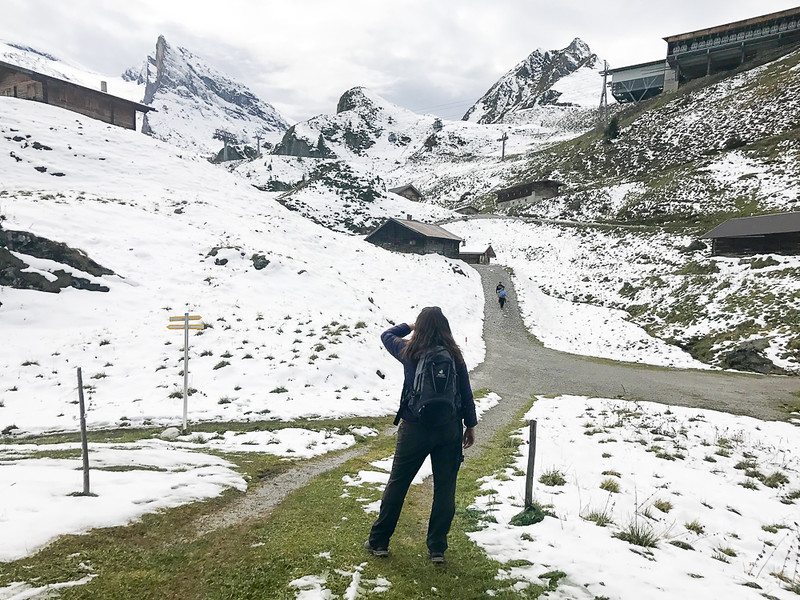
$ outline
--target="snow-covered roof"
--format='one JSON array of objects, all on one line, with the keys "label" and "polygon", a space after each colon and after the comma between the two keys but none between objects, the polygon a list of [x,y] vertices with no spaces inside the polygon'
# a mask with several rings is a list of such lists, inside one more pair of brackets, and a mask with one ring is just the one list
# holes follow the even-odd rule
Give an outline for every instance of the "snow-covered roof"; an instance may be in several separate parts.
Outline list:
[{"label": "snow-covered roof", "polygon": [[155,110],[154,108],[128,99],[117,96],[61,78],[46,74],[24,67],[3,61],[0,61],[0,67],[34,76],[53,80],[57,80],[75,87],[97,94],[102,94],[120,102],[133,106],[136,110],[144,113]]},{"label": "snow-covered roof", "polygon": [[466,247],[459,249],[459,255],[481,255],[486,254],[491,257],[496,257],[491,245],[487,245],[485,246],[472,246]]}]

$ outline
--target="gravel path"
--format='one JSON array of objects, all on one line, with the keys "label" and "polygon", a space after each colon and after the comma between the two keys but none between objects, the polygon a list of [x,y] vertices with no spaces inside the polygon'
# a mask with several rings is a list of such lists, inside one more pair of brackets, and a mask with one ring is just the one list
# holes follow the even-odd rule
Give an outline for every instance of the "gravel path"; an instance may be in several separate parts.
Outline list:
[{"label": "gravel path", "polygon": [[[476,443],[466,454],[467,460],[500,428],[509,423],[512,417],[534,394],[548,396],[564,394],[660,402],[673,405],[712,409],[769,420],[784,420],[787,416],[779,405],[798,400],[792,393],[800,390],[800,378],[661,368],[582,357],[546,348],[527,332],[518,309],[517,299],[511,278],[500,265],[473,265],[481,275],[486,299],[484,329],[486,359],[470,375],[473,389],[488,388],[501,395],[502,401],[484,414],[476,430]],[[263,482],[220,511],[206,515],[197,524],[198,535],[256,518],[263,518],[291,492],[304,486],[318,475],[342,465],[348,460],[366,452],[370,445],[366,444],[337,454],[318,457]],[[508,301],[502,311],[497,303],[495,287],[502,280],[508,294]],[[383,435],[392,435],[396,428],[390,427]]]},{"label": "gravel path", "polygon": [[[781,404],[798,401],[791,393],[800,391],[800,377],[770,376],[714,371],[663,368],[584,357],[546,348],[526,331],[519,312],[515,291],[510,277],[500,265],[475,265],[482,278],[486,299],[484,333],[486,345],[486,359],[471,375],[472,386],[491,388],[507,401],[517,404],[530,398],[531,394],[548,396],[566,394],[661,402],[667,404],[717,410],[769,420],[785,420],[787,416],[780,408]],[[501,312],[495,298],[495,285],[503,280],[510,300]]]}]

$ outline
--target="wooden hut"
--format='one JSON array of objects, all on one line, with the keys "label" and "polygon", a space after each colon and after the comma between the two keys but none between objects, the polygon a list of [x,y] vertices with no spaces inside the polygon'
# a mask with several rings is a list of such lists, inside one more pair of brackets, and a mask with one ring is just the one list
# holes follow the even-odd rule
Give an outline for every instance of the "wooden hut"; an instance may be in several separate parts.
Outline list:
[{"label": "wooden hut", "polygon": [[460,259],[469,264],[490,264],[490,259],[497,257],[490,244],[489,246],[475,247],[467,247],[460,249],[459,254]]},{"label": "wooden hut", "polygon": [[796,212],[782,213],[743,218],[729,219],[703,235],[700,239],[710,239],[712,243],[712,256],[739,256],[770,253],[786,255],[800,255],[800,211]]},{"label": "wooden hut", "polygon": [[422,194],[412,185],[405,185],[393,188],[392,188],[387,191],[397,194],[406,198],[413,201],[418,202],[422,200]]},{"label": "wooden hut", "polygon": [[543,180],[539,181],[534,181],[497,191],[497,207],[500,209],[507,209],[533,203],[545,199],[551,198],[558,195],[559,188],[565,184],[552,180]]},{"label": "wooden hut", "polygon": [[462,239],[438,226],[414,221],[409,214],[406,220],[390,218],[364,238],[369,242],[394,251],[422,254],[437,253],[455,259],[459,258],[459,249]]},{"label": "wooden hut", "polygon": [[471,205],[465,205],[455,209],[455,213],[456,212],[463,215],[474,215],[479,214],[479,210],[475,207]]},{"label": "wooden hut", "polygon": [[136,112],[146,113],[154,108],[108,94],[105,90],[105,82],[101,82],[101,90],[93,89],[9,63],[0,61],[0,96],[13,97],[41,102],[69,110],[113,125],[136,130]]}]

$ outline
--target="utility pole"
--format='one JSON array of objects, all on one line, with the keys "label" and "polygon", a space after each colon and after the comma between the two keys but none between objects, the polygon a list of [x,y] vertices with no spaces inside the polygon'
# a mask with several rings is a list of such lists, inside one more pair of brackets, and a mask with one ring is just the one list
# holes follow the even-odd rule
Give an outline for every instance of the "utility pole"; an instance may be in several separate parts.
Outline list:
[{"label": "utility pole", "polygon": [[505,150],[506,140],[507,142],[508,138],[507,132],[504,131],[502,137],[497,140],[502,142],[501,159],[502,162],[504,160]]},{"label": "utility pole", "polygon": [[604,61],[604,69],[602,73],[603,77],[603,82],[600,103],[600,118],[602,122],[605,122],[607,113],[608,106],[607,95],[607,86],[608,66],[607,61]]}]

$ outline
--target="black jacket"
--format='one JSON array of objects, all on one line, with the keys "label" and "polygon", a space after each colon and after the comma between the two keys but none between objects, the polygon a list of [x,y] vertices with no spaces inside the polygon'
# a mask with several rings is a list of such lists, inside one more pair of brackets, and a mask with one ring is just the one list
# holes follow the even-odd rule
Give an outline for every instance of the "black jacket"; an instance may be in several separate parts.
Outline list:
[{"label": "black jacket", "polygon": [[[391,354],[404,365],[404,380],[402,397],[405,397],[405,392],[413,387],[414,379],[418,361],[411,361],[401,358],[401,351],[408,342],[403,338],[411,333],[411,329],[406,323],[395,326],[381,333],[381,339],[384,345]],[[477,419],[472,391],[470,385],[468,372],[465,363],[456,364],[457,382],[461,400],[461,417],[466,427],[474,427],[477,423]],[[403,420],[417,421],[406,406],[399,415]]]}]

